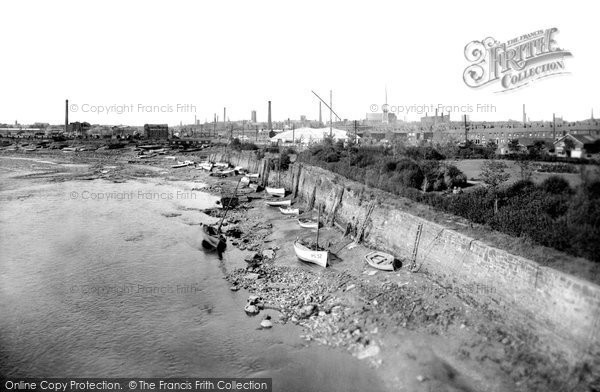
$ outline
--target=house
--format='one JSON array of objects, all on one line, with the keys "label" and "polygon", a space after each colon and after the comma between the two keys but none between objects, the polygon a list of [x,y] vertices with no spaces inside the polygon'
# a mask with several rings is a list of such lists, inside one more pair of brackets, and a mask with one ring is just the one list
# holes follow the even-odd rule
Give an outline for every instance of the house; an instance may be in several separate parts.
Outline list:
[{"label": "house", "polygon": [[597,153],[600,151],[600,139],[594,137],[589,135],[577,134],[572,134],[570,133],[561,137],[554,142],[555,151],[557,156],[564,157],[581,158],[585,158],[589,155]]}]

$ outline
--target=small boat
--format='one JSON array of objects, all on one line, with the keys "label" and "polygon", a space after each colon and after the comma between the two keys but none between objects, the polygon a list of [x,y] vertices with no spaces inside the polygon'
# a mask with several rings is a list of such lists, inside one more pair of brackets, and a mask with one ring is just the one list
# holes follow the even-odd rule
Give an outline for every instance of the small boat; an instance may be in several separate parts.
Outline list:
[{"label": "small boat", "polygon": [[281,206],[290,206],[291,204],[291,200],[287,199],[289,200],[270,200],[266,201],[266,203],[267,205],[276,207]]},{"label": "small boat", "polygon": [[316,264],[325,268],[327,267],[329,251],[320,251],[312,250],[307,247],[299,242],[297,239],[294,243],[294,249],[297,256],[300,260]]},{"label": "small boat", "polygon": [[259,174],[257,173],[253,173],[251,174],[250,173],[246,174],[247,177],[252,179],[253,178],[257,179],[258,177],[259,179]]},{"label": "small boat", "polygon": [[242,177],[241,181],[241,185],[244,187],[249,185],[251,180],[246,176],[244,177]]},{"label": "small boat", "polygon": [[238,207],[237,206],[239,205],[240,201],[238,197],[222,197],[220,201],[218,202],[217,203],[217,208],[225,209]]},{"label": "small boat", "polygon": [[220,235],[214,227],[209,225],[204,224],[202,228],[202,239],[203,237],[202,244],[204,248],[211,249],[215,249],[220,252],[224,250],[226,246],[226,240],[223,235]]},{"label": "small boat", "polygon": [[198,164],[198,169],[209,171],[211,171],[213,167],[213,164],[209,162],[202,162]]},{"label": "small boat", "polygon": [[365,257],[366,262],[371,266],[377,269],[388,271],[394,271],[394,258],[392,255],[382,252],[378,251],[374,251],[367,254]]},{"label": "small boat", "polygon": [[268,194],[274,196],[280,197],[284,197],[285,195],[285,189],[283,188],[276,188],[266,187],[265,189]]},{"label": "small boat", "polygon": [[236,166],[235,168],[234,166],[234,170],[241,174],[245,174],[247,171],[244,167],[240,166]]},{"label": "small boat", "polygon": [[189,165],[188,161],[184,161],[186,162],[178,162],[178,164],[170,166],[173,168],[178,168],[185,167],[189,166]]},{"label": "small boat", "polygon": [[38,149],[35,147],[31,147],[33,148],[26,148],[23,150],[31,152],[33,151],[35,151]]},{"label": "small boat", "polygon": [[286,209],[280,207],[279,209],[282,214],[287,215],[295,215],[299,214],[299,209],[297,208],[289,208],[291,207],[285,208]]},{"label": "small boat", "polygon": [[227,170],[222,170],[214,172],[211,173],[210,176],[217,177],[224,177],[235,176],[236,174],[235,170],[231,169]]},{"label": "small boat", "polygon": [[153,158],[157,155],[153,154],[149,154],[145,155],[139,155],[138,158],[141,159],[148,159]]},{"label": "small boat", "polygon": [[229,166],[229,164],[224,162],[218,162],[214,164],[215,167],[222,168],[228,168]]},{"label": "small boat", "polygon": [[298,219],[298,221],[299,225],[303,228],[309,228],[314,229],[318,228],[318,222],[315,221],[311,219],[305,218],[301,219]]}]

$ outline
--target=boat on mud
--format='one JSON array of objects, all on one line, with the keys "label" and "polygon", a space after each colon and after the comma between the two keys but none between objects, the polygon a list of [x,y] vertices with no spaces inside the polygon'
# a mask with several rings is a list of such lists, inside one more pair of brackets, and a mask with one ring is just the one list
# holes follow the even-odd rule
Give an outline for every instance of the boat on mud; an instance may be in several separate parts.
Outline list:
[{"label": "boat on mud", "polygon": [[283,188],[278,188],[266,187],[265,190],[269,195],[279,197],[284,197],[285,195],[285,189]]},{"label": "boat on mud", "polygon": [[227,170],[221,170],[215,171],[210,173],[210,176],[217,177],[227,177],[234,176],[236,175],[236,171],[233,169],[229,169]]},{"label": "boat on mud", "polygon": [[300,227],[305,228],[313,229],[317,229],[318,227],[318,222],[308,218],[300,218],[302,219],[298,219],[298,224],[299,222]]},{"label": "boat on mud", "polygon": [[325,250],[313,250],[309,248],[300,242],[300,240],[296,240],[294,243],[294,250],[298,258],[303,261],[316,264],[322,267],[327,268],[329,252]]},{"label": "boat on mud", "polygon": [[287,200],[267,200],[266,203],[267,205],[275,207],[284,206],[290,206],[291,204],[291,200],[289,199]]},{"label": "boat on mud", "polygon": [[226,240],[224,236],[219,233],[217,229],[212,226],[204,224],[202,227],[202,246],[207,249],[212,249],[222,252],[226,247]]},{"label": "boat on mud", "polygon": [[285,215],[295,215],[299,214],[299,209],[297,208],[290,208],[292,207],[283,208],[279,207],[280,212]]},{"label": "boat on mud", "polygon": [[394,258],[392,255],[382,252],[378,251],[374,251],[365,255],[365,260],[368,264],[374,268],[387,271],[394,271]]},{"label": "boat on mud", "polygon": [[202,162],[198,164],[198,169],[208,171],[210,172],[212,170],[214,165],[210,162]]},{"label": "boat on mud", "polygon": [[194,164],[194,162],[192,161],[187,160],[183,162],[178,162],[178,164],[170,166],[173,168],[177,168],[186,167]]}]

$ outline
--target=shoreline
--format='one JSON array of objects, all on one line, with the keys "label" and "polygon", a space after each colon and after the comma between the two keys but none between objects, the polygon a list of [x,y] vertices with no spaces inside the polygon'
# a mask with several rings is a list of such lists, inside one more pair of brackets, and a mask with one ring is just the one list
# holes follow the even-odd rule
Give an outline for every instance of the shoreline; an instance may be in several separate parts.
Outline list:
[{"label": "shoreline", "polygon": [[[228,214],[224,232],[241,233],[238,238],[228,237],[228,246],[242,252],[243,257],[232,265],[225,266],[230,285],[240,288],[239,295],[246,292],[262,297],[265,307],[275,308],[281,317],[273,320],[275,329],[290,322],[302,326],[304,340],[347,351],[375,369],[390,390],[422,391],[431,390],[498,391],[547,389],[565,385],[570,381],[562,372],[574,376],[577,369],[561,368],[562,360],[547,361],[524,332],[503,329],[502,317],[491,309],[463,300],[458,289],[440,286],[430,276],[408,272],[404,267],[392,272],[377,271],[366,265],[362,258],[368,249],[361,245],[350,247],[350,243],[336,228],[324,228],[321,241],[331,242],[336,256],[330,269],[308,266],[296,259],[291,243],[296,235],[311,232],[300,228],[295,220],[281,215],[276,208],[267,207],[258,199]],[[79,181],[97,179],[118,182],[155,176],[166,181],[199,181],[208,185],[200,191],[220,195],[219,189],[234,187],[238,177],[217,180],[194,168],[170,169],[171,162],[162,158],[132,163],[124,151],[103,153],[89,152],[67,153],[48,152],[1,153],[0,157],[21,161],[19,166],[29,165],[31,173],[16,177],[44,181]],[[243,259],[258,251],[263,259],[262,263],[249,268]]]}]

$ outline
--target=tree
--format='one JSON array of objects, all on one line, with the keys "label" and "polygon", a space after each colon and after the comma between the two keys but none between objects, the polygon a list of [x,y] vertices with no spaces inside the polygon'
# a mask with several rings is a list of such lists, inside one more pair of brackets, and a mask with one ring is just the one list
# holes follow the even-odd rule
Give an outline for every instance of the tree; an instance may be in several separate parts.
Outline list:
[{"label": "tree", "polygon": [[516,163],[520,170],[520,174],[521,180],[526,181],[530,180],[532,176],[533,172],[533,168],[530,161],[526,160],[517,160]]},{"label": "tree", "polygon": [[504,162],[495,160],[488,160],[483,163],[482,167],[481,178],[485,184],[490,187],[494,196],[494,214],[497,214],[498,210],[498,188],[501,184],[505,182],[510,178],[510,174],[504,171],[508,168]]},{"label": "tree", "polygon": [[511,139],[508,143],[508,148],[511,153],[514,153],[519,152],[520,148],[520,147],[518,139]]}]

